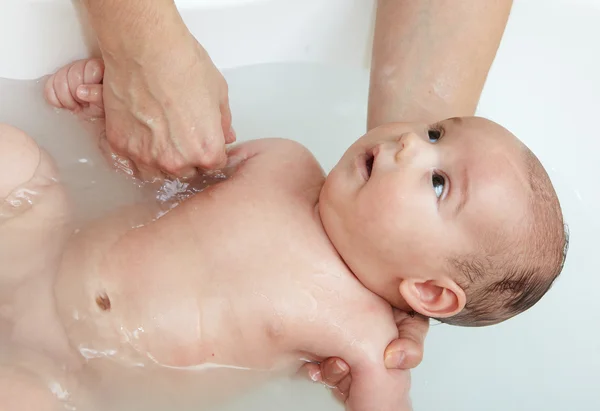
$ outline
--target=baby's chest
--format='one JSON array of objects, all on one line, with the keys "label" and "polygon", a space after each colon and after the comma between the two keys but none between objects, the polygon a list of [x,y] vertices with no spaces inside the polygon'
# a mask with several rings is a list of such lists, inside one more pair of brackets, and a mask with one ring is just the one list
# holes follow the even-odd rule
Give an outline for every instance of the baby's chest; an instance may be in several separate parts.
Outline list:
[{"label": "baby's chest", "polygon": [[178,235],[181,243],[185,237],[193,248],[186,248],[185,253],[191,256],[196,255],[202,258],[200,267],[211,276],[210,272],[218,273],[218,281],[233,281],[241,286],[246,286],[247,282],[278,281],[283,276],[289,279],[305,274],[307,265],[312,265],[315,242],[323,242],[324,234],[314,216],[315,202],[273,189],[266,189],[256,192],[237,183],[222,189],[200,195],[173,211],[174,219],[162,222],[163,230],[172,232],[174,240]]}]

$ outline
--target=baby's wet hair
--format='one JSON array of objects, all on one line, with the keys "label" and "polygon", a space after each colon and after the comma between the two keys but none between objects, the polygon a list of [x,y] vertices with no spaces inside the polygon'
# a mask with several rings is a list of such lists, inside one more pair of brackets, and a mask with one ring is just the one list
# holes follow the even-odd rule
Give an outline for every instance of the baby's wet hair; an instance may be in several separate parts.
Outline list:
[{"label": "baby's wet hair", "polygon": [[512,238],[483,242],[487,245],[474,255],[464,256],[449,259],[449,267],[455,274],[455,279],[466,293],[467,301],[464,309],[453,317],[437,319],[442,322],[453,325],[475,327],[497,324],[527,310],[537,303],[548,291],[563,269],[568,249],[569,235],[568,229],[564,223],[560,204],[552,183],[544,168],[537,158],[528,148],[524,147],[524,160],[531,192],[529,200],[529,211],[524,229],[518,231],[516,238]]}]

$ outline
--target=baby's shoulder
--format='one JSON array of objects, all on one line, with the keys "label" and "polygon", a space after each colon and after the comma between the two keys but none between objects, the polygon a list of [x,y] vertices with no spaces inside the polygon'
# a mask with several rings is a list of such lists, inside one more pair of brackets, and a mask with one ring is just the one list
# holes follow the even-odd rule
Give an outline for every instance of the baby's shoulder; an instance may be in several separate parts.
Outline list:
[{"label": "baby's shoulder", "polygon": [[342,358],[351,365],[360,363],[375,362],[382,357],[386,347],[392,341],[399,337],[391,306],[377,296],[363,292],[355,287],[346,285],[343,289],[337,290],[341,298],[316,298],[320,313],[317,320],[311,319],[311,322],[306,324],[306,329],[302,330],[305,339],[303,348],[305,352],[320,353],[326,358],[330,356]]},{"label": "baby's shoulder", "polygon": [[228,167],[234,169],[233,175],[234,179],[243,180],[243,185],[256,186],[261,185],[295,191],[299,190],[303,192],[312,188],[319,191],[324,182],[325,176],[323,170],[314,156],[305,146],[293,140],[278,138],[263,138],[242,143],[230,149],[228,153]]}]

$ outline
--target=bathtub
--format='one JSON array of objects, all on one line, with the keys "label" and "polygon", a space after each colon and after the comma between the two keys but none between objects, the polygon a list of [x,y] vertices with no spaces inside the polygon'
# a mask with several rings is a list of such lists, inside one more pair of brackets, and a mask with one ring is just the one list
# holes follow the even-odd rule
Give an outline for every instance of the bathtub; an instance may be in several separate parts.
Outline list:
[{"label": "bathtub", "polygon": [[[531,147],[549,171],[559,195],[571,234],[570,250],[563,273],[549,293],[531,310],[503,324],[483,329],[461,329],[433,324],[426,346],[424,362],[413,374],[412,398],[416,411],[458,410],[471,411],[541,410],[552,411],[600,409],[600,394],[597,387],[600,370],[600,305],[600,260],[596,254],[600,229],[600,189],[596,189],[600,130],[595,120],[600,110],[600,53],[597,42],[600,36],[600,0],[515,0],[508,27],[482,96],[478,112],[506,126]],[[274,135],[298,139],[314,151],[326,170],[330,169],[347,146],[364,132],[369,57],[374,13],[374,0],[184,0],[177,2],[185,21],[224,73],[230,84],[234,124],[241,140]],[[84,20],[70,0],[3,0],[0,12],[0,78],[35,79],[72,60],[97,52]],[[341,410],[324,388],[306,382],[276,381],[222,408],[228,410]]]}]

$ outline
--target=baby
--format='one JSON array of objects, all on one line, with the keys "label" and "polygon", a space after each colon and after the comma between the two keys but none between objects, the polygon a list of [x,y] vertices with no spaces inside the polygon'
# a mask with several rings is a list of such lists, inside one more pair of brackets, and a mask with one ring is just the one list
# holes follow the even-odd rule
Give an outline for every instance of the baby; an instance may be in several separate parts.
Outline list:
[{"label": "baby", "polygon": [[[407,410],[408,372],[385,369],[383,354],[388,343],[398,337],[392,306],[463,327],[496,324],[529,309],[544,295],[561,271],[567,242],[559,202],[547,174],[535,156],[507,130],[483,118],[452,118],[433,125],[405,123],[388,124],[371,130],[350,147],[326,179],[314,156],[298,143],[281,139],[259,139],[230,148],[226,179],[203,190],[157,219],[152,205],[136,205],[100,219],[70,234],[68,199],[59,183],[51,158],[25,134],[7,125],[0,126],[0,198],[5,200],[0,212],[0,330],[15,344],[43,352],[71,369],[92,369],[95,377],[108,382],[133,365],[147,373],[176,375],[182,385],[192,374],[181,371],[207,364],[262,370],[298,368],[304,361],[319,361],[332,356],[343,358],[352,368],[352,384],[346,404],[348,410]],[[56,106],[81,111],[99,110],[101,93],[101,62],[92,59],[70,65],[48,80],[47,99]],[[84,83],[99,84],[85,102],[74,96],[78,86]],[[19,403],[18,397],[7,386],[0,366],[0,397]],[[36,385],[29,367],[22,386]],[[59,401],[76,401],[68,396],[57,396]]]}]

